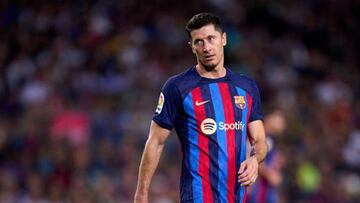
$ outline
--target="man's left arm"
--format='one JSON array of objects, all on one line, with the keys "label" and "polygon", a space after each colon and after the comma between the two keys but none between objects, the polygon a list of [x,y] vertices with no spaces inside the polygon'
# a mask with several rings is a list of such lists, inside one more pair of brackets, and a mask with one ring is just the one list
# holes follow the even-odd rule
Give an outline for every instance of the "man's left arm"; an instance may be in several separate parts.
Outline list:
[{"label": "man's left arm", "polygon": [[256,120],[249,123],[248,126],[249,133],[252,139],[252,143],[253,149],[251,155],[246,160],[241,163],[238,173],[238,182],[243,186],[249,186],[253,184],[256,180],[258,176],[258,173],[259,165],[265,158],[268,151],[268,146],[266,142],[266,139],[264,126],[262,121],[260,120]]}]

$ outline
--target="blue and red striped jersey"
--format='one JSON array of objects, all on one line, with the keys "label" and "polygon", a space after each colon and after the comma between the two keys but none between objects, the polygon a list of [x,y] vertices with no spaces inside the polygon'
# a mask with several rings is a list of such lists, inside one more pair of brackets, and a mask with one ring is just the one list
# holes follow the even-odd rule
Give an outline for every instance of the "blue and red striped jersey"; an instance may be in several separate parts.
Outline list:
[{"label": "blue and red striped jersey", "polygon": [[162,88],[158,104],[153,119],[159,126],[170,130],[175,129],[180,141],[183,155],[180,190],[180,196],[181,202],[230,202],[245,202],[245,189],[237,181],[237,173],[241,163],[246,157],[246,140],[248,123],[257,120],[263,120],[259,92],[256,83],[252,79],[234,72],[226,67],[226,76],[218,79],[209,79],[200,76],[194,66],[186,71],[169,79]]}]

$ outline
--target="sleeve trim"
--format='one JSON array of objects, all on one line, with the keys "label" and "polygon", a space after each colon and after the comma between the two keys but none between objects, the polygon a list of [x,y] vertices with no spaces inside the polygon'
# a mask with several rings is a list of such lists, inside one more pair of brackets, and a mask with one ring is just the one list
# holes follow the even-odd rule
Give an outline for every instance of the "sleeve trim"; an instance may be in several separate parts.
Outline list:
[{"label": "sleeve trim", "polygon": [[168,125],[170,124],[164,123],[164,122],[160,120],[155,117],[152,119],[152,120],[157,123],[160,127],[167,129],[171,131],[173,127],[174,126]]},{"label": "sleeve trim", "polygon": [[254,121],[259,120],[263,121],[263,116],[257,116],[259,117],[251,118],[249,119],[249,123]]}]

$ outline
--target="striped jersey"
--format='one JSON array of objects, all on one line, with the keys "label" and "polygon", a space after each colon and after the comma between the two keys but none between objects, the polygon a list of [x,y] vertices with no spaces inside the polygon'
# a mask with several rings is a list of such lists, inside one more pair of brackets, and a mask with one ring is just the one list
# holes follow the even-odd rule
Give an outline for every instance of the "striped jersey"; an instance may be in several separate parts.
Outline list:
[{"label": "striped jersey", "polygon": [[226,67],[226,74],[223,78],[212,79],[201,77],[194,66],[186,71],[169,79],[164,85],[161,92],[158,105],[152,119],[160,126],[171,131],[174,127],[180,141],[183,155],[180,188],[180,196],[181,202],[203,202],[207,203],[216,202],[237,202],[241,203],[245,202],[245,189],[237,181],[237,173],[241,163],[246,157],[246,141],[248,122],[263,119],[259,93],[256,83],[252,79],[234,72]]}]

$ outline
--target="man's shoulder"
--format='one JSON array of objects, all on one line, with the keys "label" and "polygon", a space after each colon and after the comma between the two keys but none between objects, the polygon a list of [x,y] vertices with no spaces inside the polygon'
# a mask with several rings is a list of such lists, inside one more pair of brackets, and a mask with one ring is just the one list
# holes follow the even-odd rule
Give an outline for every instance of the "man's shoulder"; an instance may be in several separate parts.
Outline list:
[{"label": "man's shoulder", "polygon": [[237,84],[245,85],[246,86],[250,85],[251,86],[256,85],[256,83],[254,79],[249,76],[242,74],[232,70],[228,69],[230,78]]}]

